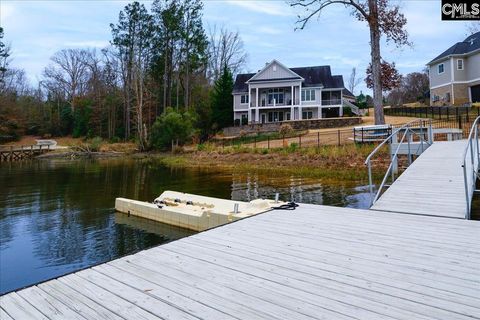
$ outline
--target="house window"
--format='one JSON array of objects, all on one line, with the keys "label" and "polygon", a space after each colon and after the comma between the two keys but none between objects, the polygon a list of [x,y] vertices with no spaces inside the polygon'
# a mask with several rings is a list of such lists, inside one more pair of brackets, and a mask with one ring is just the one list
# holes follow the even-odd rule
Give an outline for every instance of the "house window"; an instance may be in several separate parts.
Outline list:
[{"label": "house window", "polygon": [[313,112],[311,111],[303,111],[302,114],[302,119],[312,119],[313,117]]},{"label": "house window", "polygon": [[290,112],[286,112],[285,116],[287,121],[290,121],[291,120],[291,116]]},{"label": "house window", "polygon": [[276,88],[274,89],[269,89],[268,92],[268,104],[270,105],[274,104],[274,100],[275,102],[275,104],[283,104],[284,102],[284,89]]},{"label": "house window", "polygon": [[457,62],[457,68],[458,70],[462,70],[464,69],[463,60],[464,59],[458,59]]},{"label": "house window", "polygon": [[444,73],[444,64],[442,63],[443,64],[439,64],[438,67],[438,74],[440,74]]},{"label": "house window", "polygon": [[302,101],[315,101],[315,89],[304,89],[302,91],[301,98],[302,96]]},{"label": "house window", "polygon": [[241,95],[241,104],[248,104],[249,102],[249,95],[247,94],[245,95]]}]

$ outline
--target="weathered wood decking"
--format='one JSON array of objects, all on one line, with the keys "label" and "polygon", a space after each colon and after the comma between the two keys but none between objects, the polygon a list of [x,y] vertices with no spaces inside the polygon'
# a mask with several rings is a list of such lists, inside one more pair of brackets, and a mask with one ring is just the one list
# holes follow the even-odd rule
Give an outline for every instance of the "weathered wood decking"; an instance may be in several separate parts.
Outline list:
[{"label": "weathered wood decking", "polygon": [[273,211],[201,233],[0,297],[1,319],[370,319],[480,319],[480,222],[311,205],[302,205],[293,211]]},{"label": "weathered wood decking", "polygon": [[435,142],[411,164],[385,192],[371,208],[373,210],[436,216],[465,219],[467,208],[462,164],[463,160],[462,156],[466,146],[466,140],[456,140],[458,141]]}]

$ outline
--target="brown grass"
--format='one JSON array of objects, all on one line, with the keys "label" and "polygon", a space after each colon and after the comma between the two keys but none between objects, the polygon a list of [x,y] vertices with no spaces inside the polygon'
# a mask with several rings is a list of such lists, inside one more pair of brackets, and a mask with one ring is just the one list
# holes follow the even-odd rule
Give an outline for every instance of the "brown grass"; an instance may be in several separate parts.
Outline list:
[{"label": "brown grass", "polygon": [[[160,158],[162,163],[168,166],[175,167],[203,168],[225,170],[237,172],[259,172],[267,174],[284,175],[293,175],[306,177],[350,181],[366,180],[367,173],[364,162],[369,153],[373,150],[374,146],[366,145],[362,146],[351,144],[342,146],[325,146],[318,148],[304,148],[293,151],[289,149],[268,150],[245,148],[220,151],[201,151],[179,155],[161,155]],[[388,164],[383,160],[376,160],[375,168],[384,170]],[[377,159],[389,159],[384,149]]]}]

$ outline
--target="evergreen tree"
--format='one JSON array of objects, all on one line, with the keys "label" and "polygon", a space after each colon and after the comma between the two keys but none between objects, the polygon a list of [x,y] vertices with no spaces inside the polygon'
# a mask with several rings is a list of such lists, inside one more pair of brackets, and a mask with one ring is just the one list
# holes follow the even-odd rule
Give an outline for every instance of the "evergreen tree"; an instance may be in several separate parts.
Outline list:
[{"label": "evergreen tree", "polygon": [[233,98],[232,94],[234,82],[233,81],[233,77],[231,72],[225,64],[221,75],[215,83],[214,88],[212,94],[212,117],[214,129],[218,130],[225,127],[231,126],[233,123]]},{"label": "evergreen tree", "polygon": [[0,29],[0,88],[3,88],[3,86],[6,70],[7,72],[8,60],[8,59],[10,55],[10,48],[4,43],[2,39],[4,38],[4,30],[1,26]]}]

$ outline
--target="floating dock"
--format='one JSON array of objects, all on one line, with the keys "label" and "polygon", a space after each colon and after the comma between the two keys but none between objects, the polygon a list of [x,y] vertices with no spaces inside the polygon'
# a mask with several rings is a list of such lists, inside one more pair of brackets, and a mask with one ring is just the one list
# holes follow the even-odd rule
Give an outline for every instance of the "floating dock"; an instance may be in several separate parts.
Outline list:
[{"label": "floating dock", "polygon": [[465,220],[389,213],[376,211],[301,204],[295,211],[275,210],[172,242],[0,297],[0,319],[254,319],[407,319],[480,320],[480,222]]},{"label": "floating dock", "polygon": [[115,209],[120,212],[131,215],[156,221],[174,226],[180,227],[196,231],[202,231],[254,215],[268,211],[285,203],[272,200],[257,199],[250,202],[228,200],[171,191],[164,191],[161,196],[156,199],[151,203],[122,198],[117,198],[115,202]]}]

